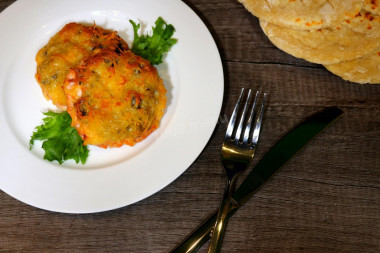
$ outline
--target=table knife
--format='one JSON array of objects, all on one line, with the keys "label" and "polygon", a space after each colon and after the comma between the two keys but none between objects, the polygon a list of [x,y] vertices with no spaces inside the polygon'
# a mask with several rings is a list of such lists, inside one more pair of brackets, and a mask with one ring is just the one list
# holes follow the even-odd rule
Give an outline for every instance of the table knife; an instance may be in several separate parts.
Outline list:
[{"label": "table knife", "polygon": [[[344,112],[335,106],[324,110],[312,116],[292,130],[271,148],[257,164],[248,175],[241,185],[235,192],[231,201],[227,219],[232,216],[235,212],[251,198],[266,181],[297,153],[307,144],[338,119]],[[209,240],[211,232],[216,220],[217,210],[210,216],[180,244],[170,252],[176,253],[183,252],[189,253],[197,251],[203,244]]]}]

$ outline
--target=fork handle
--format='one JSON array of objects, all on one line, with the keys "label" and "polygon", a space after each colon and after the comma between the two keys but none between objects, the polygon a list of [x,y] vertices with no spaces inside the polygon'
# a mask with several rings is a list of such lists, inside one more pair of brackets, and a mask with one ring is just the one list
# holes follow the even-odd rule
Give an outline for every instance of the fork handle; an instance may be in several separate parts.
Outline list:
[{"label": "fork handle", "polygon": [[215,225],[212,234],[208,250],[208,253],[213,253],[220,252],[223,238],[225,231],[229,207],[236,183],[237,176],[236,175],[231,178],[228,178],[222,202],[220,207],[218,213]]},{"label": "fork handle", "polygon": [[[210,239],[213,227],[215,224],[218,212],[218,208],[195,229],[178,245],[170,253],[194,253],[198,251],[198,249]],[[227,220],[238,210],[240,206],[231,202],[228,213]]]}]

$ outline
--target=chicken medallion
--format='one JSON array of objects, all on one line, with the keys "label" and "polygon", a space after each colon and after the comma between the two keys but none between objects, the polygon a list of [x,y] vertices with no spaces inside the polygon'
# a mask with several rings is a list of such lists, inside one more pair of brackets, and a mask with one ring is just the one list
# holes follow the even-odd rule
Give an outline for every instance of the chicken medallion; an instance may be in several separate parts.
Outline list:
[{"label": "chicken medallion", "polygon": [[58,33],[51,38],[47,45],[40,49],[36,56],[37,68],[36,78],[42,90],[45,97],[62,110],[66,110],[67,105],[66,98],[62,86],[70,68],[76,67],[84,59],[104,49],[108,49],[120,54],[123,51],[128,49],[126,42],[118,36],[116,32],[106,30],[96,26],[86,26],[75,23],[69,23],[62,28]]},{"label": "chicken medallion", "polygon": [[166,90],[161,79],[158,75],[156,68],[148,61],[128,50],[122,53],[118,54],[111,50],[104,50],[88,58],[77,67],[70,70],[64,84],[64,91],[67,97],[67,110],[72,118],[72,124],[78,131],[84,141],[85,145],[90,144],[99,146],[103,148],[121,146],[125,144],[132,146],[136,143],[144,139],[157,128],[163,115],[166,103]]}]

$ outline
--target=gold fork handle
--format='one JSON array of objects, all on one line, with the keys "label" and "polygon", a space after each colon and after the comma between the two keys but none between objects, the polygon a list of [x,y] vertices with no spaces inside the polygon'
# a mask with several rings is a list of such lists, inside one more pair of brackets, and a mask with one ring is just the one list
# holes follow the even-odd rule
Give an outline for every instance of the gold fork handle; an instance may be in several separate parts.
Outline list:
[{"label": "gold fork handle", "polygon": [[[178,245],[170,253],[193,253],[198,251],[198,249],[210,239],[213,227],[215,224],[218,212],[218,209],[214,212],[206,219],[194,230]],[[239,205],[231,201],[229,208],[227,219],[228,219],[239,209]]]},{"label": "gold fork handle", "polygon": [[213,253],[220,252],[223,238],[225,231],[226,226],[226,222],[228,221],[227,217],[232,196],[236,183],[237,176],[236,175],[231,178],[228,179],[223,198],[217,217],[213,232],[212,233],[208,250],[208,253]]}]

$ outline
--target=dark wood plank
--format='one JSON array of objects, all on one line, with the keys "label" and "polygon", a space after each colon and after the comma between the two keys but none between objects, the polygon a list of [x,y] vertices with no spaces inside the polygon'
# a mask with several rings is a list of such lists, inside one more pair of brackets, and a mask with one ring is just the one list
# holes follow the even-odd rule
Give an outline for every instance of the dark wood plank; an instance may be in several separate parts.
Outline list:
[{"label": "dark wood plank", "polygon": [[0,11],[2,11],[10,5],[16,1],[14,0],[2,0],[0,3]]},{"label": "dark wood plank", "polygon": [[[192,229],[216,208],[222,196],[225,178],[219,162],[219,153],[229,115],[241,87],[249,87],[267,92],[269,97],[261,139],[257,152],[256,162],[288,131],[311,114],[328,106],[339,106],[346,113],[343,117],[305,148],[276,175],[230,220],[223,246],[224,252],[380,252],[380,85],[360,85],[346,82],[328,72],[321,66],[297,59],[275,48],[262,33],[257,20],[236,0],[185,0],[187,4],[202,18],[217,42],[222,58],[225,75],[225,96],[219,122],[209,142],[199,157],[182,176],[158,193],[133,205],[104,213],[81,215],[73,215],[48,212],[25,205],[0,191],[0,252],[49,252],[53,251],[68,252],[76,251],[91,252],[107,251],[114,252],[167,252],[183,239]],[[3,0],[0,4],[0,11],[15,1]],[[206,246],[199,251],[205,253]]]}]

